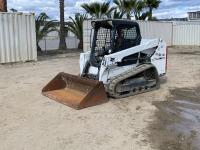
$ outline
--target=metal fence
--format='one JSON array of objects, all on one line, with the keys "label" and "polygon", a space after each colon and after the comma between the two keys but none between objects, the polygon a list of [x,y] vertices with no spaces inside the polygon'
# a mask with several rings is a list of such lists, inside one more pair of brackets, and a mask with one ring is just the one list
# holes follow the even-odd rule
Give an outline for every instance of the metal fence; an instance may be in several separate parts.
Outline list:
[{"label": "metal fence", "polygon": [[37,60],[36,38],[35,27],[35,18],[34,14],[14,13],[0,13],[0,63],[4,63],[15,62],[24,61],[22,62],[33,60]]},{"label": "metal fence", "polygon": [[149,39],[158,38],[158,37],[163,39],[167,44],[169,46],[173,45],[172,44],[172,30],[173,32],[172,27],[173,23],[171,22],[165,22],[149,21],[137,21],[140,27],[142,38],[147,39]]},{"label": "metal fence", "polygon": [[[57,50],[59,47],[59,37],[52,36],[48,36],[48,37],[45,38],[47,39],[42,39],[39,43],[39,45],[43,51],[53,50]],[[76,49],[78,47],[79,41],[76,36],[69,36],[65,38],[66,44],[68,49]]]},{"label": "metal fence", "polygon": [[192,45],[190,46],[198,45],[199,47],[200,43],[200,23],[190,24],[186,23],[188,24],[174,24],[173,27],[173,45]]},{"label": "metal fence", "polygon": [[[59,33],[57,31],[53,31],[49,33],[48,32],[47,36],[44,37],[39,43],[39,45],[43,51],[50,50],[54,50],[58,49],[59,45]],[[65,39],[66,43],[68,49],[75,49],[77,48],[79,43],[79,39],[77,39],[77,38],[72,32],[68,31],[68,34],[67,34]],[[59,30],[59,27],[56,28]]]}]

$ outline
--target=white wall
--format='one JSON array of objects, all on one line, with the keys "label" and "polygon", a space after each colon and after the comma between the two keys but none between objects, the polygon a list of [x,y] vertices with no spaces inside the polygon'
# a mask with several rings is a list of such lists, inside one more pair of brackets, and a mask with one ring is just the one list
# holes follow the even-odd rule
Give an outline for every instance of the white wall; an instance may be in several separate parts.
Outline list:
[{"label": "white wall", "polygon": [[35,18],[34,14],[16,13],[0,13],[0,63],[4,63],[15,62],[24,61],[22,62],[33,60],[37,60],[36,38],[35,27]]},{"label": "white wall", "polygon": [[188,24],[177,24],[173,25],[173,45],[191,45],[189,46],[195,45],[200,46],[200,23],[198,24],[190,24],[186,23]]},{"label": "white wall", "polygon": [[140,27],[140,31],[141,31],[142,38],[146,39],[161,38],[166,42],[168,46],[171,46],[172,44],[172,34],[173,36],[172,31],[173,23],[171,22],[166,22],[150,21],[137,21]]}]

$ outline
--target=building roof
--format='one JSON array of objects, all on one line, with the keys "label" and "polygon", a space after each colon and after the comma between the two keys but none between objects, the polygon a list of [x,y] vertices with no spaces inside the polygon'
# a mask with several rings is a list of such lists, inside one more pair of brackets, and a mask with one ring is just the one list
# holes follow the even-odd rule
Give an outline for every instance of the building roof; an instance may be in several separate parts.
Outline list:
[{"label": "building roof", "polygon": [[200,13],[200,11],[195,11],[193,12],[187,12],[190,13]]}]

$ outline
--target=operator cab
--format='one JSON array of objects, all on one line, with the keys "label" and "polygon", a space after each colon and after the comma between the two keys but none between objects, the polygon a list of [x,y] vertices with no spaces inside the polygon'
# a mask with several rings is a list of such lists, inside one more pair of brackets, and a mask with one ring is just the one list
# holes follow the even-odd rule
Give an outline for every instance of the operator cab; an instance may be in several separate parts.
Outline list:
[{"label": "operator cab", "polygon": [[94,34],[91,52],[90,60],[93,66],[97,67],[100,66],[102,60],[105,54],[106,55],[107,55],[121,51],[126,49],[132,47],[139,45],[141,41],[141,36],[139,26],[137,22],[135,22],[127,20],[121,20],[107,19],[109,20],[104,20],[92,21],[92,25],[94,29]]}]

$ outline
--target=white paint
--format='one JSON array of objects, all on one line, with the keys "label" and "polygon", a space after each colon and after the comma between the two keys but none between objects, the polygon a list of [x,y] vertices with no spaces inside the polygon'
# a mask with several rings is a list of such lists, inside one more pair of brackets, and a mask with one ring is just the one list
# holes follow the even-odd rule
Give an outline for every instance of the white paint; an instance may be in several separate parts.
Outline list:
[{"label": "white paint", "polygon": [[167,66],[166,62],[166,58],[167,60],[166,55],[167,55],[166,52],[166,47],[167,49],[165,41],[161,40],[160,40],[158,44],[158,46],[154,54],[151,58],[151,62],[156,68],[158,72],[159,77],[160,76],[166,73],[166,64]]},{"label": "white paint", "polygon": [[80,54],[79,64],[80,68],[80,74],[82,74],[82,73],[87,61],[89,61],[90,55],[90,51],[83,53]]},{"label": "white paint", "polygon": [[102,65],[100,70],[99,81],[103,81],[104,84],[107,84],[108,79],[112,78],[121,74],[137,66],[138,65],[135,64],[131,65],[123,66],[119,67],[115,65],[113,65],[107,68],[109,69],[106,70],[107,67],[106,67]]},{"label": "white paint", "polygon": [[98,68],[96,67],[90,66],[88,72],[88,73],[93,74],[98,74]]}]

